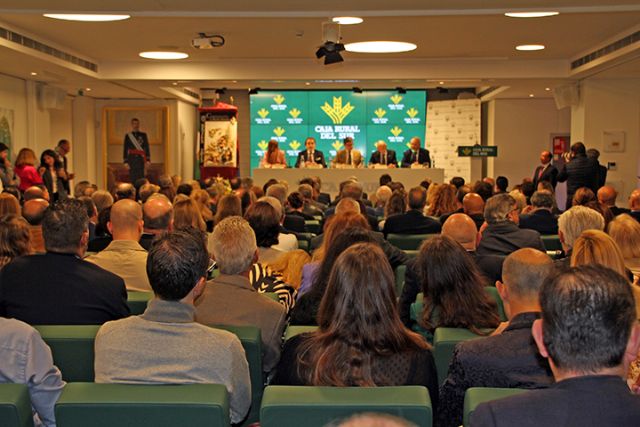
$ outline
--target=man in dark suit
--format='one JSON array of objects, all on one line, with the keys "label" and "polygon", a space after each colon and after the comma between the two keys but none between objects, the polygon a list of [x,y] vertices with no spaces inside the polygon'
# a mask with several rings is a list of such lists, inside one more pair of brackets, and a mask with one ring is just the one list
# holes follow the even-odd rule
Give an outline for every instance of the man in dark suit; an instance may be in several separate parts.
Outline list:
[{"label": "man in dark suit", "polygon": [[462,201],[463,205],[463,209],[464,213],[470,217],[474,222],[479,231],[484,223],[484,209],[485,201],[479,194],[471,192],[465,195]]},{"label": "man in dark suit", "polygon": [[140,120],[134,117],[131,121],[132,131],[125,135],[123,147],[123,160],[130,173],[130,182],[134,183],[139,179],[144,178],[146,168],[150,163],[150,149],[147,134],[140,131]]},{"label": "man in dark suit", "polygon": [[306,150],[302,151],[298,153],[298,157],[295,166],[296,168],[307,167],[316,167],[320,164],[323,169],[327,167],[325,160],[324,154],[320,151],[316,149],[316,142],[314,137],[308,137],[305,142]]},{"label": "man in dark suit", "polygon": [[558,170],[555,166],[551,164],[552,156],[549,151],[543,151],[540,156],[541,164],[536,168],[534,172],[533,179],[534,188],[536,189],[539,182],[543,181],[547,181],[551,183],[554,188],[556,187],[557,181]]},{"label": "man in dark suit", "polygon": [[88,240],[87,224],[88,220],[86,209],[83,203],[76,199],[65,199],[49,207],[45,214],[42,224],[46,250],[45,254],[31,255],[17,258],[0,270],[0,316],[16,318],[30,324],[98,324],[128,316],[127,295],[123,279],[95,265],[80,259],[85,253]]},{"label": "man in dark suit", "polygon": [[548,359],[556,382],[547,389],[532,391],[507,398],[480,404],[471,416],[471,426],[517,426],[521,427],[538,426],[640,426],[640,397],[631,393],[625,381],[629,364],[636,358],[640,345],[640,327],[637,323],[633,293],[626,279],[617,273],[602,265],[575,267],[545,282],[540,293],[542,317],[533,323],[532,333],[541,355]]},{"label": "man in dark suit", "polygon": [[597,164],[598,171],[597,184],[598,189],[605,185],[608,170],[607,167],[599,163],[600,152],[596,149],[592,148],[587,150],[587,157],[593,159]]},{"label": "man in dark suit", "polygon": [[533,323],[540,315],[538,293],[544,281],[553,272],[554,266],[552,261],[545,253],[529,248],[517,250],[507,257],[503,265],[503,281],[496,282],[496,287],[503,300],[506,314],[509,319],[498,328],[500,332],[490,337],[462,342],[456,346],[449,368],[448,375],[440,389],[440,407],[436,412],[440,420],[439,427],[456,427],[462,424],[464,396],[467,389],[473,387],[523,388],[543,388],[553,384],[553,377],[548,362],[540,356],[530,331]]},{"label": "man in dark suit", "polygon": [[541,235],[557,235],[558,231],[558,223],[557,219],[553,213],[554,200],[552,194],[546,191],[540,191],[533,194],[531,198],[531,205],[535,209],[528,214],[523,214],[519,216],[519,227],[522,229],[529,229],[538,231]]},{"label": "man in dark suit", "polygon": [[616,201],[618,194],[616,190],[611,186],[606,186],[606,185],[599,188],[597,194],[598,201],[603,205],[609,208],[609,209],[614,216],[617,216],[623,213],[630,213],[629,209],[617,207],[616,205]]},{"label": "man in dark suit", "polygon": [[394,168],[397,167],[397,160],[395,151],[387,149],[387,144],[383,141],[378,141],[376,144],[377,151],[373,152],[369,161],[369,165],[374,165],[378,164],[382,165],[386,165],[390,168]]},{"label": "man in dark suit", "polygon": [[571,208],[573,196],[578,188],[585,187],[589,188],[595,193],[597,192],[598,178],[599,171],[597,161],[586,156],[586,148],[582,142],[576,142],[571,146],[571,150],[567,162],[557,176],[558,182],[567,182],[567,192],[566,209]]},{"label": "man in dark suit", "polygon": [[390,233],[405,234],[432,234],[441,232],[441,225],[438,221],[424,215],[423,211],[426,204],[426,191],[423,187],[419,186],[411,189],[408,195],[408,200],[409,210],[405,213],[388,217],[385,221],[383,232],[385,236]]},{"label": "man in dark suit", "polygon": [[401,168],[408,168],[415,164],[423,165],[427,167],[431,167],[431,162],[429,152],[427,149],[421,147],[421,140],[417,137],[413,137],[410,141],[410,149],[404,152],[403,157],[401,163]]}]

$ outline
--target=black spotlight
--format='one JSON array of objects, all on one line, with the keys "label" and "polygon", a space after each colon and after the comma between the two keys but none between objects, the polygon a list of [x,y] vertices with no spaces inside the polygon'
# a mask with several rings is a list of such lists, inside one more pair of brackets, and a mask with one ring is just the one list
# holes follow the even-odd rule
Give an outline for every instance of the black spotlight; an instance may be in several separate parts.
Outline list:
[{"label": "black spotlight", "polygon": [[363,90],[359,87],[353,87],[352,90],[355,93],[363,93]]},{"label": "black spotlight", "polygon": [[336,63],[343,62],[344,60],[341,55],[340,52],[345,50],[343,43],[336,43],[328,41],[321,45],[316,52],[316,57],[319,59],[324,57],[324,64],[328,65]]},{"label": "black spotlight", "polygon": [[438,92],[438,93],[442,94],[446,94],[450,92],[449,91],[447,88],[442,87],[438,87],[436,88]]},{"label": "black spotlight", "polygon": [[258,94],[258,93],[260,89],[261,88],[257,87],[255,88],[249,89],[249,95],[253,95]]},{"label": "black spotlight", "polygon": [[406,94],[407,90],[401,87],[395,87],[396,91],[400,94]]},{"label": "black spotlight", "polygon": [[227,87],[225,87],[221,88],[215,89],[215,93],[219,95],[221,95],[225,94],[226,88]]}]

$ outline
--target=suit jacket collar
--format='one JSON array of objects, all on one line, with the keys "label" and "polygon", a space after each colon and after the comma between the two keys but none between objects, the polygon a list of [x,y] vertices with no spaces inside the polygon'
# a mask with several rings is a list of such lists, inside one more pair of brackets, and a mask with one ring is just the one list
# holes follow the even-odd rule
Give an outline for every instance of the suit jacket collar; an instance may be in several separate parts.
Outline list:
[{"label": "suit jacket collar", "polygon": [[141,316],[144,320],[166,323],[191,323],[195,321],[195,307],[192,305],[183,303],[179,301],[175,301],[163,300],[156,297],[149,301],[147,308]]},{"label": "suit jacket collar", "polygon": [[231,275],[221,274],[211,281],[213,285],[220,284],[231,286],[248,290],[255,292],[255,290],[251,284],[248,278],[243,276],[237,275]]},{"label": "suit jacket collar", "polygon": [[629,389],[624,381],[621,377],[613,375],[587,375],[566,379],[555,383],[550,387],[566,390],[593,392],[596,390],[609,390],[612,388],[618,388],[626,393],[630,393]]},{"label": "suit jacket collar", "polygon": [[515,316],[510,320],[509,324],[505,330],[506,331],[516,330],[521,329],[530,329],[532,326],[535,320],[540,318],[540,312],[523,312],[525,313],[520,313]]}]

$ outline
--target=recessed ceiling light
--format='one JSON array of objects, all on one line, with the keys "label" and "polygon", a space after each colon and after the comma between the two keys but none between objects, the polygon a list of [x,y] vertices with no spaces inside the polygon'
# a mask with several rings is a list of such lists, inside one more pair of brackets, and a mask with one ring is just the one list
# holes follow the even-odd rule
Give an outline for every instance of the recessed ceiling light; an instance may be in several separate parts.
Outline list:
[{"label": "recessed ceiling light", "polygon": [[148,51],[144,52],[140,52],[138,56],[149,59],[168,60],[172,60],[183,59],[188,58],[188,54],[181,52],[157,51]]},{"label": "recessed ceiling light", "polygon": [[528,44],[526,45],[520,45],[516,46],[516,50],[523,51],[534,51],[546,49],[544,45],[536,44]]},{"label": "recessed ceiling light", "polygon": [[444,81],[439,81],[439,84],[442,85],[444,84]]},{"label": "recessed ceiling light", "polygon": [[39,74],[36,72],[31,72],[30,75],[32,76],[36,76]]},{"label": "recessed ceiling light", "polygon": [[529,97],[534,97],[534,94],[529,94]]},{"label": "recessed ceiling light", "polygon": [[560,14],[556,11],[532,11],[530,12],[506,12],[504,16],[519,18],[533,18],[553,16]]},{"label": "recessed ceiling light", "polygon": [[548,86],[547,88],[546,86],[545,91],[550,91],[551,90]]},{"label": "recessed ceiling light", "polygon": [[359,17],[352,17],[345,16],[341,17],[336,17],[332,18],[332,21],[339,24],[344,25],[350,25],[359,24],[363,22],[363,19]]},{"label": "recessed ceiling light", "polygon": [[305,82],[305,86],[306,85],[308,86],[312,84],[309,82]]},{"label": "recessed ceiling light", "polygon": [[173,82],[172,84],[173,86],[177,86],[178,84],[178,82]]},{"label": "recessed ceiling light", "polygon": [[84,91],[91,91],[92,89],[88,87],[84,89],[86,90]]},{"label": "recessed ceiling light", "polygon": [[74,21],[95,22],[106,22],[124,20],[129,19],[130,15],[97,14],[44,14],[45,17],[62,20]]},{"label": "recessed ceiling light", "polygon": [[418,46],[412,43],[393,41],[369,41],[365,42],[359,42],[346,44],[345,49],[350,52],[365,53],[394,53],[411,51],[416,49]]}]

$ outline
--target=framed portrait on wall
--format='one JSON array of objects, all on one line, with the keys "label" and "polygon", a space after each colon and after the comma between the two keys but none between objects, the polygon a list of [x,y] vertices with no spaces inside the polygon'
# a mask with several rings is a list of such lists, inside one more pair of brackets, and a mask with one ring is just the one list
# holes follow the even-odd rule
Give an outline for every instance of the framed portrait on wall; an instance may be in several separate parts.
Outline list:
[{"label": "framed portrait on wall", "polygon": [[[131,182],[132,178],[143,176],[157,184],[159,176],[165,173],[168,169],[168,152],[169,148],[168,133],[168,107],[128,107],[104,107],[103,112],[103,165],[106,188],[111,189],[117,182]],[[137,169],[133,166],[125,164],[125,159],[133,153],[138,153],[144,160]],[[140,169],[144,163],[144,170],[139,170]]]}]

